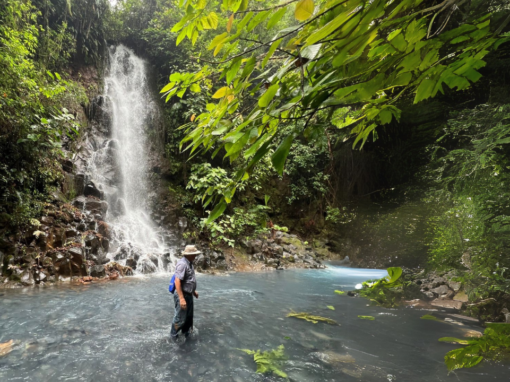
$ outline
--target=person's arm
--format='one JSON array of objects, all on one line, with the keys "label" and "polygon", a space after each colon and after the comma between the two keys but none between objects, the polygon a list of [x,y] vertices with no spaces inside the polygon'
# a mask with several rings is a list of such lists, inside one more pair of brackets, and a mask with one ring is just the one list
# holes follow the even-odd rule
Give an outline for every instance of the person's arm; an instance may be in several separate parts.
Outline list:
[{"label": "person's arm", "polygon": [[181,284],[181,280],[180,279],[176,277],[175,280],[175,287],[179,297],[181,309],[187,309],[187,305],[184,297]]}]

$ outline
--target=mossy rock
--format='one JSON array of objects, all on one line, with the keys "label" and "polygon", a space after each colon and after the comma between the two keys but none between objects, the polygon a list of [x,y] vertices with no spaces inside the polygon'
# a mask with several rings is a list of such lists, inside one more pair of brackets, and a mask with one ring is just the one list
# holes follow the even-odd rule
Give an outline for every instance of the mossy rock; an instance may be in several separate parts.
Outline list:
[{"label": "mossy rock", "polygon": [[330,257],[331,253],[330,252],[327,248],[316,248],[318,247],[314,248],[316,254],[321,257]]},{"label": "mossy rock", "polygon": [[289,245],[290,244],[295,246],[298,250],[299,251],[303,251],[305,250],[305,246],[303,242],[297,238],[289,237],[285,237],[283,238],[282,239],[282,243],[285,244]]}]

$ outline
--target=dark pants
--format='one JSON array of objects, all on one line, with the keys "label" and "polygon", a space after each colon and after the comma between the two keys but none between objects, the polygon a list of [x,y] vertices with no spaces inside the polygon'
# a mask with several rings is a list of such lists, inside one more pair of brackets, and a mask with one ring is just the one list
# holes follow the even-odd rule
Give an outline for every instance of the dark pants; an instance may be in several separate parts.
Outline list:
[{"label": "dark pants", "polygon": [[185,310],[181,308],[179,296],[177,292],[175,292],[174,295],[175,313],[172,325],[171,332],[171,336],[173,339],[177,338],[179,331],[182,331],[187,338],[190,333],[190,330],[193,326],[193,302],[193,295],[190,293],[183,293],[187,306]]}]

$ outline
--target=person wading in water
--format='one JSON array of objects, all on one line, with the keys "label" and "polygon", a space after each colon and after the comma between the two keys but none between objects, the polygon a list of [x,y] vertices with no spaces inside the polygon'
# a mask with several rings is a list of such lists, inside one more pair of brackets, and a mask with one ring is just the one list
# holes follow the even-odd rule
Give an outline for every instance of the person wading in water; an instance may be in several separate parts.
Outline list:
[{"label": "person wading in water", "polygon": [[175,291],[174,295],[175,313],[171,330],[171,339],[176,340],[180,330],[187,338],[193,330],[193,323],[194,305],[193,296],[198,299],[199,295],[196,291],[196,282],[195,271],[193,267],[193,263],[197,255],[201,253],[197,250],[196,246],[188,245],[182,253],[183,257],[177,262],[175,273]]}]

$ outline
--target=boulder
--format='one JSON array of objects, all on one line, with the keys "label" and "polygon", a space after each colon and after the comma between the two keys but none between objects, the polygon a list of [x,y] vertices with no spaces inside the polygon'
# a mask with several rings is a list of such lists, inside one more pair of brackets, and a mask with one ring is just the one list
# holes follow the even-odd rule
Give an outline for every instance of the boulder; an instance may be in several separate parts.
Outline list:
[{"label": "boulder", "polygon": [[157,268],[155,264],[148,258],[144,258],[142,259],[141,259],[137,267],[139,271],[140,271],[145,274],[153,273],[157,271]]},{"label": "boulder", "polygon": [[91,180],[89,183],[85,185],[83,193],[86,196],[93,196],[98,198],[102,198],[103,196],[103,194],[96,186]]},{"label": "boulder", "polygon": [[216,264],[215,268],[219,270],[227,270],[228,268],[228,266],[226,261],[223,257],[223,259],[218,260]]},{"label": "boulder", "polygon": [[442,285],[445,285],[447,281],[445,278],[441,277],[438,277],[433,279],[431,284],[432,288],[436,288]]},{"label": "boulder", "polygon": [[106,253],[109,251],[110,244],[110,240],[108,238],[104,237],[102,238],[101,239],[101,246]]},{"label": "boulder", "polygon": [[467,303],[469,301],[468,296],[464,291],[460,291],[462,292],[458,292],[453,298],[454,301],[466,302]]},{"label": "boulder", "polygon": [[426,298],[426,299],[431,300],[435,298],[435,294],[433,292],[429,291],[424,291],[423,294]]},{"label": "boulder", "polygon": [[98,213],[106,213],[108,209],[108,204],[106,201],[98,200],[89,197],[89,198],[86,199],[84,206],[85,210],[92,211]]},{"label": "boulder", "polygon": [[75,198],[72,203],[75,207],[81,210],[83,210],[85,206],[87,199],[85,196],[80,196],[76,198]]},{"label": "boulder", "polygon": [[95,255],[96,253],[97,255],[98,250],[101,246],[101,242],[97,236],[98,235],[92,234],[94,233],[90,233],[85,237],[84,241],[86,246],[91,248],[90,249],[90,253]]},{"label": "boulder", "polygon": [[79,235],[76,229],[72,228],[66,228],[65,233],[65,237],[68,238],[73,238]]},{"label": "boulder", "polygon": [[137,266],[137,264],[136,260],[132,258],[128,258],[126,261],[126,266],[127,266],[133,269],[134,270],[136,270]]},{"label": "boulder", "polygon": [[98,224],[98,230],[97,228],[98,233],[102,235],[104,237],[110,239],[111,237],[111,231],[107,223],[103,221],[99,221]]},{"label": "boulder", "polygon": [[74,179],[74,188],[77,196],[78,195],[82,195],[84,191],[85,185],[85,174],[81,173],[77,174],[75,174]]},{"label": "boulder", "polygon": [[102,265],[95,265],[90,267],[90,276],[95,277],[101,278],[106,276],[106,274],[105,267]]},{"label": "boulder", "polygon": [[30,270],[24,270],[21,275],[20,278],[21,283],[26,286],[32,286],[36,283],[35,282],[34,278],[31,271],[30,273]]},{"label": "boulder", "polygon": [[448,285],[454,292],[459,292],[459,291],[461,288],[462,284],[460,282],[450,281],[449,280]]},{"label": "boulder", "polygon": [[207,269],[206,260],[206,258],[204,254],[201,254],[197,256],[194,262],[194,266],[198,269]]},{"label": "boulder", "polygon": [[463,303],[459,301],[434,299],[431,303],[432,306],[449,309],[455,309],[459,310],[463,307]]},{"label": "boulder", "polygon": [[442,295],[446,295],[450,290],[447,285],[441,285],[435,288],[430,290],[431,292],[435,293],[435,294],[440,296]]}]

